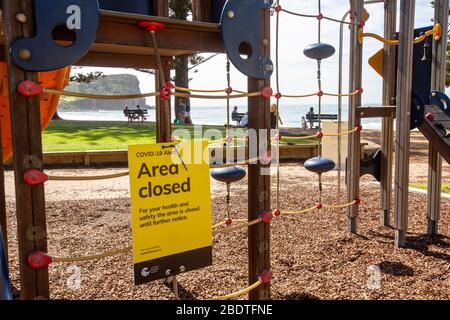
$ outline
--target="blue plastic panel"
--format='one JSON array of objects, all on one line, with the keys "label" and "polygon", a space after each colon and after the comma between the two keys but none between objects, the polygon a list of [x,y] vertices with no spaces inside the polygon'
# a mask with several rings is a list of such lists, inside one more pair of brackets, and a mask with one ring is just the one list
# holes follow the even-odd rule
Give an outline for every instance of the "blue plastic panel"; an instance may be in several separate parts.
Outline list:
[{"label": "blue plastic panel", "polygon": [[2,232],[0,227],[0,300],[12,300],[13,298],[9,279],[8,270],[5,254],[5,251],[3,241],[3,237]]},{"label": "blue plastic panel", "polygon": [[[30,71],[47,71],[59,69],[75,63],[85,55],[95,40],[99,21],[99,9],[97,1],[87,0],[35,0],[35,36],[31,38],[22,38],[15,41],[11,47],[11,53],[14,63],[22,69]],[[73,13],[67,9],[74,5],[80,9],[80,16],[81,20],[80,29],[66,30],[74,35],[74,42],[69,46],[63,46],[58,44],[54,39],[53,33],[55,29],[67,26],[67,21]],[[28,60],[21,60],[19,53],[21,49],[28,49],[31,53],[31,58]]]},{"label": "blue plastic panel", "polygon": [[[261,18],[261,10],[272,7],[273,0],[228,0],[223,11],[221,21],[221,26],[225,49],[228,55],[230,60],[236,68],[246,76],[259,79],[269,79],[273,72],[273,64],[269,57],[263,55],[262,31]],[[247,48],[248,58],[241,57],[240,47],[242,49]]]}]

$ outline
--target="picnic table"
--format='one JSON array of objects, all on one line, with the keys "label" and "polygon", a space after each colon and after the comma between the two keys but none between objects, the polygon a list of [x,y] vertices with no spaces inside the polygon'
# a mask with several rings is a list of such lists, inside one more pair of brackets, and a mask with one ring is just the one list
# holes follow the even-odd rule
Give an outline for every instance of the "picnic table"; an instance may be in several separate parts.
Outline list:
[{"label": "picnic table", "polygon": [[133,122],[133,120],[139,120],[142,122],[146,120],[146,115],[148,115],[148,110],[146,109],[133,109],[135,110],[127,109],[129,110],[124,110],[124,116],[126,116],[127,117],[129,122]]}]

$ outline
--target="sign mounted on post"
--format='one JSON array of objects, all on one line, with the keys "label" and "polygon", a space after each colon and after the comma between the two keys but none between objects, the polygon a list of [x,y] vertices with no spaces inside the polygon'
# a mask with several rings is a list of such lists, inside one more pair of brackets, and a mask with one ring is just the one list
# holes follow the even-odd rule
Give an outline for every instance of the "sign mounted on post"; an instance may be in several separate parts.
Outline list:
[{"label": "sign mounted on post", "polygon": [[212,265],[212,221],[210,189],[209,163],[203,163],[203,150],[207,149],[207,142],[173,143],[129,146],[128,155],[130,174],[130,186],[132,214],[133,248],[135,284],[141,284],[196,269]]}]

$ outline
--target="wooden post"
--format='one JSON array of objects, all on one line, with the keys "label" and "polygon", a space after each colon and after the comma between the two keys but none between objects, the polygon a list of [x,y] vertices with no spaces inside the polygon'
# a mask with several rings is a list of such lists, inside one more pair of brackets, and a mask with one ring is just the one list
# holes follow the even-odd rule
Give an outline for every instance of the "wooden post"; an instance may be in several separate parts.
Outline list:
[{"label": "wooden post", "polygon": [[[382,151],[381,174],[380,184],[381,188],[381,208],[380,221],[382,226],[390,226],[390,214],[392,198],[392,176],[393,154],[393,128],[394,122],[393,117],[383,117],[382,122],[382,126],[381,147]],[[396,72],[395,68],[396,64],[396,47],[385,45],[384,48],[385,52],[384,67],[383,94],[383,105],[387,106],[391,105],[395,105]],[[396,30],[397,0],[387,0],[384,5],[384,37],[387,39],[393,39]]]},{"label": "wooden post", "polygon": [[211,22],[212,18],[211,14],[212,6],[212,1],[215,1],[213,0],[192,0],[192,7],[193,19],[194,21]]},{"label": "wooden post", "polygon": [[[359,132],[356,132],[349,136],[348,148],[347,173],[348,180],[347,187],[347,192],[348,202],[352,202],[359,197],[360,169],[361,149],[360,145],[361,137]],[[351,25],[350,34],[350,54],[349,87],[351,93],[362,87],[362,69],[363,47],[357,39],[357,35],[359,27],[355,25]],[[360,125],[360,119],[357,115],[355,108],[361,106],[361,95],[356,95],[349,98],[349,131]],[[357,205],[353,205],[347,209],[348,223],[348,231],[351,233],[357,233],[357,221],[359,209]],[[361,21],[364,7],[364,0],[350,0],[352,13],[352,17],[357,17],[356,21]]]},{"label": "wooden post", "polygon": [[[264,165],[259,162],[248,166],[248,219],[249,221],[259,218],[264,211],[270,209],[270,175],[264,170],[270,170],[270,165]],[[249,283],[252,284],[256,282],[263,271],[270,268],[270,225],[262,223],[249,227],[248,235],[249,261]],[[250,97],[248,100],[249,130],[255,130],[258,137],[258,155],[270,149],[270,99],[265,99],[260,96],[256,97]],[[263,55],[270,56],[270,45],[263,46],[263,40],[266,39],[270,43],[270,10],[264,8],[264,12],[261,16],[263,29],[262,34],[263,39],[260,41]],[[265,300],[270,299],[270,285],[264,284],[249,293],[249,300]],[[263,87],[270,86],[270,79],[266,80],[261,80],[250,78],[248,80],[248,92],[260,91]],[[261,139],[260,135],[263,131],[259,130],[266,130],[266,145]]]},{"label": "wooden post", "polygon": [[412,87],[412,72],[413,54],[414,22],[415,0],[400,0],[400,21],[397,76],[397,90],[396,135],[396,142],[395,195],[395,210],[394,214],[395,242],[395,247],[404,247],[406,244],[406,235],[408,224],[408,206],[409,184],[410,132],[411,93]]},{"label": "wooden post", "polygon": [[[428,174],[428,187],[427,210],[427,231],[429,235],[438,235],[438,225],[440,217],[440,212],[441,208],[440,203],[441,190],[442,172],[442,158],[430,142],[429,147]],[[432,80],[431,89],[436,90],[445,91],[447,48],[447,33],[444,33],[440,41],[434,41],[433,55],[432,60]],[[448,20],[448,13],[449,5],[448,0],[435,0],[435,23],[440,23],[444,30],[447,30]]]},{"label": "wooden post", "polygon": [[[162,101],[159,97],[155,97],[156,117],[156,138],[158,143],[166,142],[170,142],[172,134],[171,119],[171,101]],[[164,70],[164,76],[165,77],[161,78],[161,70],[155,70],[155,91],[160,90],[164,84],[164,80],[166,81],[170,80],[170,67],[166,66],[163,66]],[[169,0],[157,0],[155,3],[156,6],[155,11],[158,16],[168,17],[169,13]]]},{"label": "wooden post", "polygon": [[[15,171],[16,209],[17,219],[20,274],[21,299],[49,299],[48,268],[33,269],[27,262],[29,254],[36,250],[47,252],[47,241],[45,207],[44,190],[44,185],[30,186],[25,183],[23,177],[25,172],[29,169],[35,169],[42,170],[42,149],[40,119],[40,101],[39,97],[26,98],[18,94],[17,89],[20,82],[24,80],[38,81],[38,73],[30,72],[25,72],[12,63],[11,56],[7,54],[7,63],[9,75],[9,87],[12,135],[14,157],[13,164]],[[34,0],[11,0],[4,1],[2,11],[5,42],[5,47],[10,48],[12,42],[17,38],[33,36],[33,25],[34,15],[33,6]],[[24,13],[27,17],[26,23],[21,24],[15,19],[16,13]]]}]

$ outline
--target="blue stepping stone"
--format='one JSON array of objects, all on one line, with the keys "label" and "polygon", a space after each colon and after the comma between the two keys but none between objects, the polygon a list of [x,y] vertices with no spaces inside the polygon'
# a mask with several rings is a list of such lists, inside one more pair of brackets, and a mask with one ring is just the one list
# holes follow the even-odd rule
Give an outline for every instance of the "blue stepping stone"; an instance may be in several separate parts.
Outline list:
[{"label": "blue stepping stone", "polygon": [[211,169],[211,177],[216,180],[222,182],[224,182],[228,184],[240,181],[241,180],[246,177],[246,171],[241,167],[227,167],[223,168]]},{"label": "blue stepping stone", "polygon": [[318,60],[326,59],[334,55],[335,51],[334,47],[328,44],[322,43],[317,43],[307,46],[303,51],[305,55],[309,58],[313,59]]},{"label": "blue stepping stone", "polygon": [[308,159],[304,164],[305,169],[309,171],[314,172],[320,174],[328,172],[334,169],[335,167],[335,162],[329,159],[322,157],[313,157],[315,158]]}]

